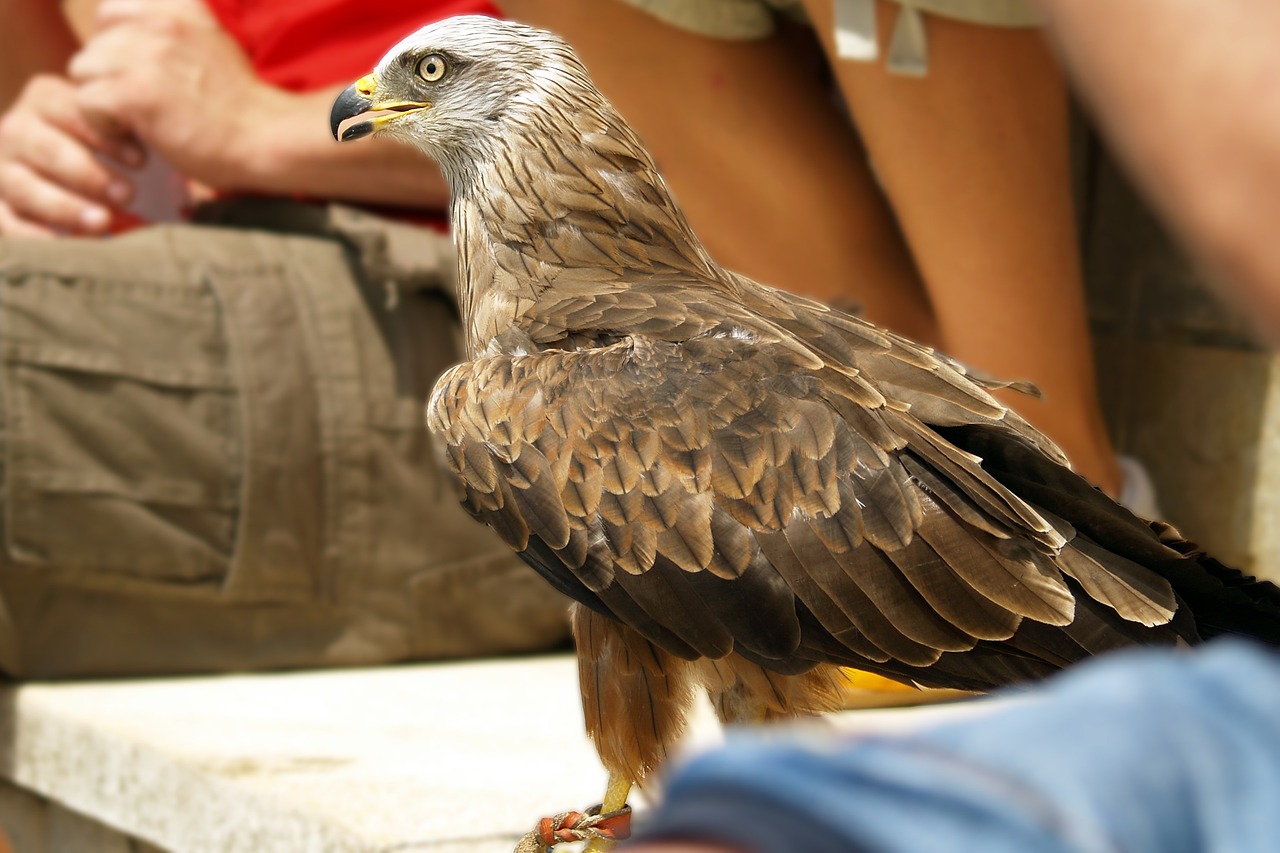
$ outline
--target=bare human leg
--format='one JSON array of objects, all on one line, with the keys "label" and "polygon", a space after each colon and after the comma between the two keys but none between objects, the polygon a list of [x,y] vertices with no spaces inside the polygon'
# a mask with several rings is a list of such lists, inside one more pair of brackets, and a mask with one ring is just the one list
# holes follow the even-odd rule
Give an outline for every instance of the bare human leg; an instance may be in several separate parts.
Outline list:
[{"label": "bare human leg", "polygon": [[587,0],[501,0],[504,11],[518,19],[556,31],[573,44],[600,86],[643,137],[695,228],[716,260],[759,281],[845,307],[859,303],[866,318],[923,342],[936,343],[937,334],[923,287],[894,219],[869,170],[858,140],[820,83],[813,61],[781,34],[771,39],[736,41],[708,38],[673,27],[623,3]]},{"label": "bare human leg", "polygon": [[[939,327],[942,349],[960,360],[999,376],[1034,380],[1045,396],[1037,401],[1013,393],[1004,400],[1059,442],[1080,472],[1113,495],[1120,489],[1121,477],[1098,403],[1079,263],[1069,175],[1068,104],[1064,80],[1039,32],[978,26],[931,15],[927,18],[930,71],[924,79],[890,74],[883,65],[834,59],[832,0],[805,0],[805,5],[835,67],[839,83],[924,280]],[[881,43],[886,44],[899,6],[878,0]]]}]

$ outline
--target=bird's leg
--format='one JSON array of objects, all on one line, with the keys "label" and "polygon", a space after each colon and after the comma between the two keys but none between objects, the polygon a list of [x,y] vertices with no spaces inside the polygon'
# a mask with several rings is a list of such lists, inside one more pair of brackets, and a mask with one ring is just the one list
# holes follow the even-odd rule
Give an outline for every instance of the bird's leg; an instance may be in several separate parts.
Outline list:
[{"label": "bird's leg", "polygon": [[[604,797],[599,810],[600,815],[607,815],[614,812],[619,812],[626,808],[626,800],[633,786],[632,781],[618,774],[610,772]],[[592,839],[585,848],[583,853],[603,853],[613,847],[616,841],[598,837]]]},{"label": "bird's leg", "polygon": [[615,773],[610,773],[608,780],[604,797],[600,810],[602,814],[620,810],[626,805],[626,800],[633,786],[633,782]]}]

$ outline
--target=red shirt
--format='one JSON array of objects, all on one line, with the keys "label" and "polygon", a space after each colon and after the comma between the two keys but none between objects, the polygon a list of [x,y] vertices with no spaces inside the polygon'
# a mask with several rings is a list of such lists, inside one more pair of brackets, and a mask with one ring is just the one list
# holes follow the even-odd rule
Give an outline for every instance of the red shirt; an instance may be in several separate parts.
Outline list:
[{"label": "red shirt", "polygon": [[287,90],[301,92],[348,83],[370,71],[387,50],[416,29],[446,17],[463,14],[482,14],[500,18],[501,12],[488,0],[205,0],[229,34],[242,45],[262,79]]}]

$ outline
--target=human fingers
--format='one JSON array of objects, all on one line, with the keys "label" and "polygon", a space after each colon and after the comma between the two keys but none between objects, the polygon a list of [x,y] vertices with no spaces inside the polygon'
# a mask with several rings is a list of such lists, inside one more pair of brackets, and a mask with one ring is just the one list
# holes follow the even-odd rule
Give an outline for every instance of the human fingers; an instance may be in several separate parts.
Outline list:
[{"label": "human fingers", "polygon": [[141,151],[119,140],[106,138],[90,127],[74,105],[74,87],[67,80],[46,75],[29,81],[12,107],[0,117],[0,196],[15,217],[44,226],[97,233],[110,223],[110,206],[126,204],[133,194],[129,179],[96,156],[96,152],[107,152],[124,161],[141,163]]},{"label": "human fingers", "polygon": [[127,75],[156,61],[160,40],[167,37],[159,22],[149,19],[141,19],[135,24],[119,26],[94,34],[69,61],[66,71],[71,80],[79,83],[104,77]]},{"label": "human fingers", "polygon": [[33,223],[18,216],[8,204],[0,199],[0,236],[8,238],[52,238],[57,234],[53,229]]},{"label": "human fingers", "polygon": [[106,206],[90,201],[60,186],[27,165],[16,161],[0,162],[0,196],[15,215],[21,219],[44,227],[92,234],[103,233],[110,225],[112,214]]},{"label": "human fingers", "polygon": [[49,125],[70,136],[89,148],[104,154],[123,165],[136,169],[145,163],[145,152],[135,139],[116,123],[92,121],[77,99],[75,86],[67,79],[51,75],[37,75],[29,81],[13,105],[0,119],[0,157],[7,142],[12,142],[11,133],[21,138],[33,122]]},{"label": "human fingers", "polygon": [[28,114],[14,118],[14,126],[0,129],[0,161],[15,161],[25,164],[48,180],[87,200],[118,207],[126,205],[133,196],[132,182],[119,170],[112,168],[79,138],[55,123]]},{"label": "human fingers", "polygon": [[98,133],[109,138],[121,136],[149,122],[168,97],[168,87],[184,82],[159,69],[175,73],[173,67],[178,44],[185,41],[156,30],[153,21],[140,25],[121,26],[96,34],[68,63],[68,73],[77,86],[73,102],[78,111]]},{"label": "human fingers", "polygon": [[123,24],[97,34],[73,60],[69,69],[79,83],[76,104],[87,115],[117,120],[182,173],[222,187],[243,178],[247,162],[243,128],[257,116],[276,107],[278,92],[257,77],[242,48],[222,29],[175,21],[171,33],[161,32],[153,23]]},{"label": "human fingers", "polygon": [[141,119],[139,108],[140,92],[125,78],[102,78],[78,86],[69,106],[76,112],[77,118],[87,126],[96,137],[114,144],[119,150],[113,157],[126,165],[136,168],[145,163],[146,154],[135,130]]}]

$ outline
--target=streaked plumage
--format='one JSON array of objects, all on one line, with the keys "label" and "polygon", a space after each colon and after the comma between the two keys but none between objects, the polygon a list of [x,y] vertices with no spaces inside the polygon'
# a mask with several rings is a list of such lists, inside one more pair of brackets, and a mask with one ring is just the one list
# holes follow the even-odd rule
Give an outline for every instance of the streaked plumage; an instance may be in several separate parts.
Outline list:
[{"label": "streaked plumage", "polygon": [[[725,719],[761,719],[821,711],[834,701],[834,666],[850,665],[916,684],[979,690],[1047,674],[1085,656],[1132,643],[1190,643],[1226,631],[1280,640],[1280,593],[1194,552],[1169,526],[1142,523],[1071,472],[1055,446],[987,392],[999,385],[928,349],[822,305],[757,284],[716,265],[693,234],[639,140],[594,87],[570,49],[554,36],[515,24],[461,17],[424,29],[393,49],[375,72],[336,104],[334,122],[389,105],[399,112],[346,130],[347,138],[375,128],[416,145],[440,162],[453,190],[453,226],[461,263],[461,300],[469,360],[442,376],[427,410],[471,513],[492,527],[551,583],[578,601],[576,620],[586,723],[609,770],[630,779],[644,779],[677,736],[695,687],[706,686]],[[418,67],[428,55],[442,56],[448,72],[429,84]]]}]

